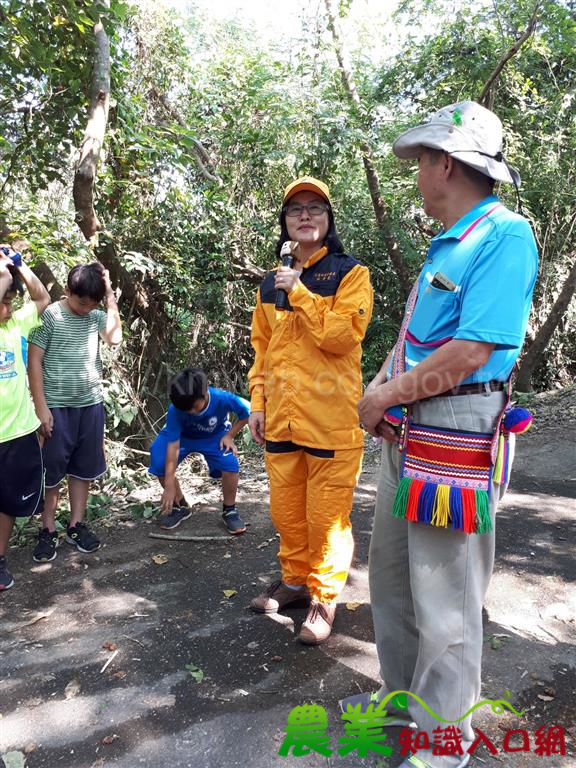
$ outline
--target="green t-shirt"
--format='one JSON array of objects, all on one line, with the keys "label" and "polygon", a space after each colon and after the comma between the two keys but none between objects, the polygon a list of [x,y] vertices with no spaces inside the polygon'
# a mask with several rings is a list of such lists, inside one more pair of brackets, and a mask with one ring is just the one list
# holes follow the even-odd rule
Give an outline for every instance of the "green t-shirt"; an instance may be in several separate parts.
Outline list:
[{"label": "green t-shirt", "polygon": [[36,306],[32,301],[15,311],[7,322],[0,324],[0,444],[34,432],[40,424],[34,410],[27,383],[27,374],[23,353],[23,349],[30,330],[40,324]]},{"label": "green t-shirt", "polygon": [[99,335],[106,327],[106,312],[96,309],[83,316],[74,314],[65,308],[61,302],[55,302],[44,311],[42,327],[36,329],[30,336],[30,343],[44,349],[43,372],[44,392],[48,407],[83,407],[102,402],[102,364],[99,352]]}]

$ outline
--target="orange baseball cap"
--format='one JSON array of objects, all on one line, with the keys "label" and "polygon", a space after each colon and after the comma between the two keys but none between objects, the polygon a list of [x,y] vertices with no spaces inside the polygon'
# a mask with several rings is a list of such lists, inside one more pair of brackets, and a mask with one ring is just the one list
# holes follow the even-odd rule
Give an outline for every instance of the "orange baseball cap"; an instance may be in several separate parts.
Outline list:
[{"label": "orange baseball cap", "polygon": [[305,176],[295,180],[287,186],[284,192],[283,203],[286,203],[289,198],[301,191],[309,191],[314,192],[322,197],[331,205],[331,201],[328,186],[321,181],[310,176]]}]

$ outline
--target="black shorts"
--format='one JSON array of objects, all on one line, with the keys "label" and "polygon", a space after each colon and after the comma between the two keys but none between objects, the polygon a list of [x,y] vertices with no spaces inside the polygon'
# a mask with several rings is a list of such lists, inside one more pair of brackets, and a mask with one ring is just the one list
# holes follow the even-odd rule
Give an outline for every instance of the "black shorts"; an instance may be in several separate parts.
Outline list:
[{"label": "black shorts", "polygon": [[103,402],[93,405],[75,408],[71,407],[50,408],[54,421],[51,439],[45,440],[42,452],[46,472],[45,483],[47,488],[55,487],[68,475],[84,480],[94,480],[107,472],[104,451],[104,438],[105,412]]},{"label": "black shorts", "polygon": [[0,512],[13,517],[28,517],[43,510],[43,467],[42,454],[36,431],[27,435],[5,442],[0,443]]}]

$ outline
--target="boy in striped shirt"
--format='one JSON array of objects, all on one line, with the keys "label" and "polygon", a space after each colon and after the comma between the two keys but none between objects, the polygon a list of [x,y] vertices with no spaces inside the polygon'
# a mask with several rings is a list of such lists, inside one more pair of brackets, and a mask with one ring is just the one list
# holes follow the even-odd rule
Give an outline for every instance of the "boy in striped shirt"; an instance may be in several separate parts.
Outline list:
[{"label": "boy in striped shirt", "polygon": [[[45,440],[42,453],[46,470],[44,510],[42,516],[43,527],[33,554],[35,562],[46,562],[55,559],[58,540],[55,524],[61,482],[67,475],[71,518],[67,531],[66,541],[85,553],[95,552],[101,544],[84,522],[90,483],[106,472],[103,441],[105,421],[102,386],[102,366],[99,350],[99,339],[111,345],[118,345],[122,338],[121,321],[107,271],[98,261],[87,265],[77,265],[69,272],[65,298],[50,305],[44,313],[42,326],[34,330],[29,339],[29,381],[36,411]],[[104,299],[107,312],[97,308]]]}]

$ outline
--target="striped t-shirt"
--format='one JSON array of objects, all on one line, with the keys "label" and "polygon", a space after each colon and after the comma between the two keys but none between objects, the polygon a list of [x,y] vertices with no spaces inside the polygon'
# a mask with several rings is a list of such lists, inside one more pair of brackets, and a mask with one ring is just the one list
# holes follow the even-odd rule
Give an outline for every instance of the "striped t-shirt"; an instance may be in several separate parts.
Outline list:
[{"label": "striped t-shirt", "polygon": [[102,402],[103,398],[101,382],[102,376],[102,366],[99,350],[99,335],[106,327],[106,312],[96,309],[83,316],[74,314],[64,307],[62,302],[55,302],[46,309],[42,317],[43,324],[30,334],[29,343],[44,349],[43,372],[45,397],[49,408],[60,407],[82,407]]}]

